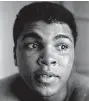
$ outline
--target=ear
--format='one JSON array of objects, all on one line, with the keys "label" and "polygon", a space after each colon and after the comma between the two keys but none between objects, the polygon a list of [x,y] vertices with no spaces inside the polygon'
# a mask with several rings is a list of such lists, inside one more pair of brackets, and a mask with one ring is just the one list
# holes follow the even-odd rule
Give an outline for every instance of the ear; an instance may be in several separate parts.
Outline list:
[{"label": "ear", "polygon": [[16,46],[13,47],[13,48],[14,60],[15,65],[17,66],[17,62],[16,53]]}]

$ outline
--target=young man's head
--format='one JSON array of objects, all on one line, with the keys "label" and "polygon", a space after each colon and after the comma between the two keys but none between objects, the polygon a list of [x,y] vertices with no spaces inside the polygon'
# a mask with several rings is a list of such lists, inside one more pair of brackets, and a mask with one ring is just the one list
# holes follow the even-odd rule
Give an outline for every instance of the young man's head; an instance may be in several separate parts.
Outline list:
[{"label": "young man's head", "polygon": [[67,81],[70,75],[72,68],[74,60],[74,47],[76,43],[77,34],[75,21],[73,15],[65,8],[64,7],[57,4],[46,2],[35,2],[22,8],[18,15],[17,16],[14,26],[13,31],[14,44],[15,44],[14,52],[16,64],[18,66],[20,74],[23,79],[26,83],[32,90],[37,92],[43,96],[50,96],[54,95],[58,93],[61,93],[64,88],[64,91],[67,86]]}]

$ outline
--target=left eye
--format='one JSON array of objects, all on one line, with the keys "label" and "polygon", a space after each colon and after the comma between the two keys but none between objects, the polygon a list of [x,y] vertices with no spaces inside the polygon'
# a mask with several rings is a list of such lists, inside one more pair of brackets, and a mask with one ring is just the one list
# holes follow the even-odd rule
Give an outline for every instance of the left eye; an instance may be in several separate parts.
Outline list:
[{"label": "left eye", "polygon": [[61,51],[64,50],[68,49],[68,45],[62,44],[58,45],[57,44],[57,49]]},{"label": "left eye", "polygon": [[38,44],[36,43],[29,43],[24,45],[26,46],[24,47],[31,49],[38,48]]},{"label": "left eye", "polygon": [[28,48],[32,48],[30,49],[34,48],[38,48],[38,44],[36,43],[32,43],[28,45]]}]

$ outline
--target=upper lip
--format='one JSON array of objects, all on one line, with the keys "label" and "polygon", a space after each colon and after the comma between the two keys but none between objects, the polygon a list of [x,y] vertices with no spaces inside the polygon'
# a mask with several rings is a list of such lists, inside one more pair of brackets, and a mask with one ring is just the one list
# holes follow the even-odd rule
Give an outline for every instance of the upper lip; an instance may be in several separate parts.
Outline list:
[{"label": "upper lip", "polygon": [[43,72],[37,72],[36,75],[38,76],[45,75],[50,76],[59,77],[59,76],[51,72],[45,72],[41,71]]}]

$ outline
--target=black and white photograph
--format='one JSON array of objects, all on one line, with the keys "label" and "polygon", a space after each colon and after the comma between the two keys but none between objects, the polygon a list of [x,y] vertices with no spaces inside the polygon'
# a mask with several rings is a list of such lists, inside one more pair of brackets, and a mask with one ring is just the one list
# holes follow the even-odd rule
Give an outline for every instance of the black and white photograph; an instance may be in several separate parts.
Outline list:
[{"label": "black and white photograph", "polygon": [[0,101],[89,101],[89,1],[0,1]]}]

